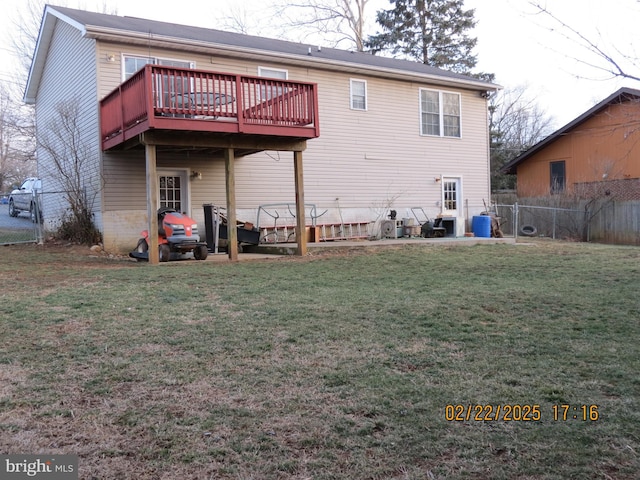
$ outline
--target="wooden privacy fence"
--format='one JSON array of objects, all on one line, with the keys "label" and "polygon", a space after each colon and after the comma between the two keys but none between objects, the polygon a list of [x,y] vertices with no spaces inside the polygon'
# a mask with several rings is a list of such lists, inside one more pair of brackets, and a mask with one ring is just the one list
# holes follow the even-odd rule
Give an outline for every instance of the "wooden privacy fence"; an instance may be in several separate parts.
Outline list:
[{"label": "wooden privacy fence", "polygon": [[640,201],[609,201],[601,199],[596,201],[589,207],[592,217],[590,223],[590,236],[592,241],[614,244],[627,245],[640,245]]}]

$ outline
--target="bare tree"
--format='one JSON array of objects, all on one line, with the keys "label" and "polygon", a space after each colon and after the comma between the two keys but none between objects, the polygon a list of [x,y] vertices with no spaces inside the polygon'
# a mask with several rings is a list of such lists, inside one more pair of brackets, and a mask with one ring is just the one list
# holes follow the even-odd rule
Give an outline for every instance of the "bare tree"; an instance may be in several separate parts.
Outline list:
[{"label": "bare tree", "polygon": [[23,4],[23,8],[14,12],[13,28],[14,30],[11,35],[11,41],[12,49],[21,66],[21,71],[18,72],[19,80],[23,82],[27,77],[32,61],[38,36],[45,3],[44,0],[29,0]]},{"label": "bare tree", "polygon": [[58,183],[68,206],[68,215],[62,222],[59,232],[66,239],[83,243],[93,243],[99,241],[100,235],[93,222],[93,206],[95,197],[102,187],[102,179],[89,178],[86,172],[90,171],[90,163],[95,161],[90,148],[83,140],[80,124],[80,112],[79,101],[74,99],[59,103],[55,108],[56,114],[47,126],[45,131],[39,138],[39,146],[46,157],[41,159],[42,173],[47,175]]},{"label": "bare tree", "polygon": [[309,32],[321,35],[324,40],[330,42],[331,46],[339,46],[346,43],[358,51],[364,51],[364,42],[366,22],[366,10],[369,0],[310,0],[303,2],[285,1],[277,9],[277,15],[285,20],[285,26],[293,27],[303,32]]},{"label": "bare tree", "polygon": [[24,114],[26,108],[14,101],[14,97],[4,85],[0,84],[0,192],[8,190],[11,185],[18,184],[26,177],[35,174],[36,170],[34,151],[35,150],[32,119],[34,115]]},{"label": "bare tree", "polygon": [[35,175],[37,170],[35,158],[35,121],[34,108],[22,104],[22,96],[35,48],[44,4],[43,0],[29,0],[22,5],[22,9],[13,11],[13,28],[4,32],[17,62],[5,71],[6,78],[0,86],[0,191],[12,184],[19,184],[25,177]]},{"label": "bare tree", "polygon": [[596,38],[591,38],[557,16],[545,5],[537,1],[528,1],[530,5],[536,9],[537,13],[552,21],[557,28],[550,29],[578,47],[578,51],[582,51],[583,55],[575,54],[572,59],[586,66],[611,78],[625,78],[633,80],[640,80],[640,61],[634,52],[625,52],[603,40],[602,36],[598,33]]},{"label": "bare tree", "polygon": [[504,189],[510,189],[515,187],[515,175],[507,175],[500,173],[500,169],[508,162],[553,132],[553,119],[544,112],[535,101],[527,96],[529,90],[524,86],[514,88],[501,91],[492,97],[489,103],[491,152],[490,156],[491,166],[491,184],[493,190]]},{"label": "bare tree", "polygon": [[251,35],[270,36],[263,31],[263,25],[271,25],[271,21],[265,21],[265,17],[272,18],[273,16],[266,7],[262,11],[260,17],[257,17],[253,11],[247,9],[245,5],[235,3],[223,11],[223,16],[220,18],[219,23],[215,28],[240,33],[247,35]]}]

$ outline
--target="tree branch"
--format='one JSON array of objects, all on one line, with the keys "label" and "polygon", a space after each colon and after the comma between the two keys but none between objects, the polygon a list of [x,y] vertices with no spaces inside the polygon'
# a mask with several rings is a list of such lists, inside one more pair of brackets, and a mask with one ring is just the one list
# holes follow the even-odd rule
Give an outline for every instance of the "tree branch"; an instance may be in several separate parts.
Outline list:
[{"label": "tree branch", "polygon": [[[559,18],[546,7],[535,1],[528,1],[530,5],[537,9],[538,13],[549,18],[559,26],[562,30],[558,32],[560,36],[570,41],[597,58],[604,61],[607,66],[603,66],[591,61],[579,58],[569,57],[586,66],[606,73],[612,76],[612,78],[620,77],[635,80],[640,80],[640,76],[625,69],[618,60],[607,52],[593,40]],[[614,48],[621,58],[630,61],[633,67],[637,67],[636,63],[637,59],[623,54],[616,48]],[[598,31],[598,36],[602,41],[602,37]]]}]

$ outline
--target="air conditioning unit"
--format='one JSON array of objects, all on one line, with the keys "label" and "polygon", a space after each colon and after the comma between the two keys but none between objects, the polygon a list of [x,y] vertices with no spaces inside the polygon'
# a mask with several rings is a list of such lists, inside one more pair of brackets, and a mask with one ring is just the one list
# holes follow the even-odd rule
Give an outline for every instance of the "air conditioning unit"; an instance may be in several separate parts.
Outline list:
[{"label": "air conditioning unit", "polygon": [[397,233],[396,220],[383,220],[381,223],[381,238],[397,238]]}]

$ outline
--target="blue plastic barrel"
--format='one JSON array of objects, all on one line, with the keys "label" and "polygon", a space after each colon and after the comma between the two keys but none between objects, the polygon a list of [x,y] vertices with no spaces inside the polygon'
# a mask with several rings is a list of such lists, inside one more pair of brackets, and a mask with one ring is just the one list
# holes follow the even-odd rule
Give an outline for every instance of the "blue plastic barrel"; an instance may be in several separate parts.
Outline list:
[{"label": "blue plastic barrel", "polygon": [[478,216],[473,216],[472,221],[472,229],[474,236],[478,237],[489,238],[491,235],[491,217],[487,215],[482,215]]}]

